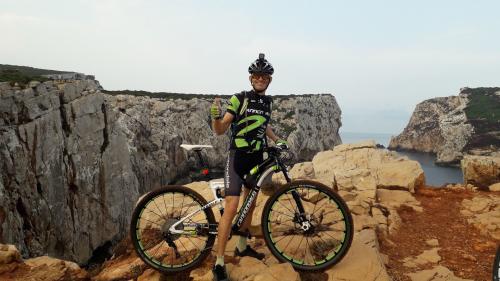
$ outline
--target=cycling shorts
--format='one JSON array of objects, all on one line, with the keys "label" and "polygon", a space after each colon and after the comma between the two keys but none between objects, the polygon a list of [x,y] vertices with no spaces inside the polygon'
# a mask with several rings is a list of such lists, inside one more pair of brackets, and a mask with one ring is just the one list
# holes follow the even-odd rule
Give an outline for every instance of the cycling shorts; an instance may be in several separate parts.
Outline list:
[{"label": "cycling shorts", "polygon": [[[244,175],[249,173],[251,169],[257,165],[261,164],[263,161],[263,152],[261,151],[252,153],[248,153],[244,151],[230,149],[226,163],[224,180],[225,188],[225,196],[240,196],[241,188],[244,183]],[[252,186],[244,186],[250,189]]]}]

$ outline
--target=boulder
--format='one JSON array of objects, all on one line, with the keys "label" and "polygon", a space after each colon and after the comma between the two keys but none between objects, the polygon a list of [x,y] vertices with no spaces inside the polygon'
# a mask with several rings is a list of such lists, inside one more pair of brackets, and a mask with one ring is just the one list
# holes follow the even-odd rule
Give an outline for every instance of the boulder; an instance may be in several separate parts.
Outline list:
[{"label": "boulder", "polygon": [[481,188],[487,190],[489,186],[500,182],[500,157],[484,156],[474,156],[468,155],[463,158],[461,162],[461,166],[464,180],[464,184],[471,184]]},{"label": "boulder", "polygon": [[15,246],[13,245],[0,244],[0,265],[8,264],[10,263],[17,262],[21,262],[22,260],[19,252]]},{"label": "boulder", "polygon": [[403,260],[403,265],[407,267],[415,267],[429,263],[438,263],[441,259],[441,258],[438,253],[439,248],[432,248],[434,249],[426,250],[421,254],[415,257],[408,257],[404,259]]},{"label": "boulder", "polygon": [[312,161],[315,177],[327,185],[332,186],[336,185],[339,190],[375,190],[377,187],[382,188],[393,188],[407,190],[411,192],[425,183],[424,174],[418,162],[409,160],[405,157],[401,157],[397,153],[377,148],[374,141],[366,141],[354,144],[339,145],[330,151],[325,151],[317,153]]},{"label": "boulder", "polygon": [[496,183],[489,186],[489,191],[498,192],[500,191],[500,182],[498,183]]},{"label": "boulder", "polygon": [[410,192],[406,191],[399,190],[395,190],[377,189],[377,201],[382,205],[391,208],[398,208],[402,206],[406,206],[411,208],[418,212],[422,212],[423,210],[421,206],[419,201],[415,199],[415,198]]},{"label": "boulder", "polygon": [[489,235],[496,239],[500,239],[500,195],[492,194],[487,195],[482,195],[476,196],[471,199],[464,199],[461,204],[462,208],[460,213],[468,218],[468,223],[472,224],[481,231],[482,234]]},{"label": "boulder", "polygon": [[90,278],[89,274],[75,263],[54,258],[47,256],[41,256],[23,261],[17,248],[13,245],[8,245],[0,244],[0,280],[11,280],[12,276],[16,276],[16,280],[45,280],[49,281],[70,280],[80,281],[89,280]]},{"label": "boulder", "polygon": [[370,281],[379,280],[377,281],[387,280],[391,280],[386,271],[385,266],[378,249],[378,243],[375,232],[376,231],[367,229],[355,234],[353,242],[346,256],[334,267],[326,271],[329,281],[357,281],[359,280]]}]

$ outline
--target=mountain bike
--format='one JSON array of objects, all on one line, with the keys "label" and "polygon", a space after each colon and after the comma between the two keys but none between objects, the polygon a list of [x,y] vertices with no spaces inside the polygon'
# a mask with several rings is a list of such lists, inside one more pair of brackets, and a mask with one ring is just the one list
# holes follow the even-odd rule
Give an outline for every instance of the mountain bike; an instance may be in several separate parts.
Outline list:
[{"label": "mountain bike", "polygon": [[500,281],[500,244],[497,249],[496,256],[494,260],[493,267],[492,277],[493,281]]},{"label": "mountain bike", "polygon": [[[291,158],[289,152],[279,147],[266,147],[264,152],[267,156],[262,163],[252,168],[244,178],[245,185],[251,188],[232,225],[231,235],[248,235],[249,233],[240,229],[266,178],[277,172],[282,172],[287,183],[274,191],[265,204],[262,213],[261,224],[264,240],[273,255],[281,262],[289,262],[296,270],[307,271],[320,271],[332,267],[344,257],[351,245],[354,229],[352,218],[345,201],[328,186],[309,180],[291,180],[285,162]],[[199,193],[184,186],[172,185],[162,187],[145,194],[137,203],[131,218],[130,233],[134,248],[138,255],[148,266],[167,274],[171,274],[191,269],[199,265],[210,254],[216,238],[218,226],[212,208],[217,205],[222,216],[224,209],[224,179],[211,179],[208,184],[215,198],[208,203]],[[202,149],[212,147],[209,145],[182,145],[187,151],[194,150],[200,157]],[[202,170],[210,178],[207,167]]]}]

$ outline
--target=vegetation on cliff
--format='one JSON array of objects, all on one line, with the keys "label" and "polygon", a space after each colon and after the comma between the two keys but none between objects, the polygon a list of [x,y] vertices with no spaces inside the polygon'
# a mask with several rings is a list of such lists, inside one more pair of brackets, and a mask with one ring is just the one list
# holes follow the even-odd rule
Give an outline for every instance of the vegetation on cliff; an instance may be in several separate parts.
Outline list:
[{"label": "vegetation on cliff", "polygon": [[465,110],[468,119],[470,120],[481,119],[487,121],[496,122],[500,122],[500,96],[495,93],[500,92],[500,88],[491,88],[481,87],[479,88],[466,88],[461,92],[468,94],[469,101]]}]

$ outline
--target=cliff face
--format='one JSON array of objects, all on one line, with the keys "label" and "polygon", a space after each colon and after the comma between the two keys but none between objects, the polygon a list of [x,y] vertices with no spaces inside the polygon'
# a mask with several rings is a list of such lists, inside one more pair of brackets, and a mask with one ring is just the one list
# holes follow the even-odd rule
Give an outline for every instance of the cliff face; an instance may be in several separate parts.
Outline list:
[{"label": "cliff face", "polygon": [[[158,186],[176,181],[190,182],[188,171],[190,167],[197,167],[196,157],[191,153],[187,154],[180,146],[181,143],[196,144],[211,144],[215,148],[205,150],[204,155],[210,167],[224,167],[229,145],[229,129],[224,136],[216,136],[211,129],[209,109],[213,100],[204,98],[182,99],[159,99],[126,95],[109,96],[110,104],[121,113],[118,122],[125,131],[131,152],[131,160],[140,184],[141,193]],[[319,151],[330,149],[341,142],[338,132],[340,125],[340,116],[341,112],[333,95],[312,95],[289,98],[274,98],[274,109],[272,114],[271,125],[278,136],[288,140],[297,160],[309,160]]]},{"label": "cliff face", "polygon": [[426,100],[417,105],[408,124],[401,134],[391,139],[389,149],[395,149],[412,150],[435,153],[437,157],[436,163],[449,164],[458,164],[465,154],[475,154],[486,155],[495,154],[500,148],[500,112],[497,112],[500,107],[500,88],[479,88],[475,89],[463,88],[458,96],[443,97]]},{"label": "cliff face", "polygon": [[121,238],[128,227],[129,214],[138,195],[138,184],[129,158],[126,138],[116,122],[117,113],[110,108],[103,94],[98,91],[99,83],[90,80],[65,83],[45,82],[41,84],[33,81],[28,88],[11,87],[8,83],[0,83],[0,240],[16,244],[25,255],[35,256],[47,254],[80,262],[86,261],[92,255],[92,250],[110,240]]},{"label": "cliff face", "polygon": [[[197,166],[195,156],[179,147],[181,143],[214,145],[214,149],[206,149],[206,156],[211,167],[223,167],[229,142],[229,135],[215,136],[210,127],[209,108],[212,100],[200,98],[186,99],[160,99],[122,95],[113,96],[101,93],[99,84],[91,79],[75,81],[32,83],[25,89],[11,86],[7,83],[0,83],[0,242],[16,244],[24,256],[48,255],[84,263],[91,257],[93,250],[109,241],[114,241],[126,235],[131,212],[139,195],[161,185],[177,182],[190,182],[189,169]],[[339,145],[340,110],[333,95],[312,95],[310,96],[275,98],[272,127],[279,136],[288,139],[298,159],[310,160],[315,153]]]}]

